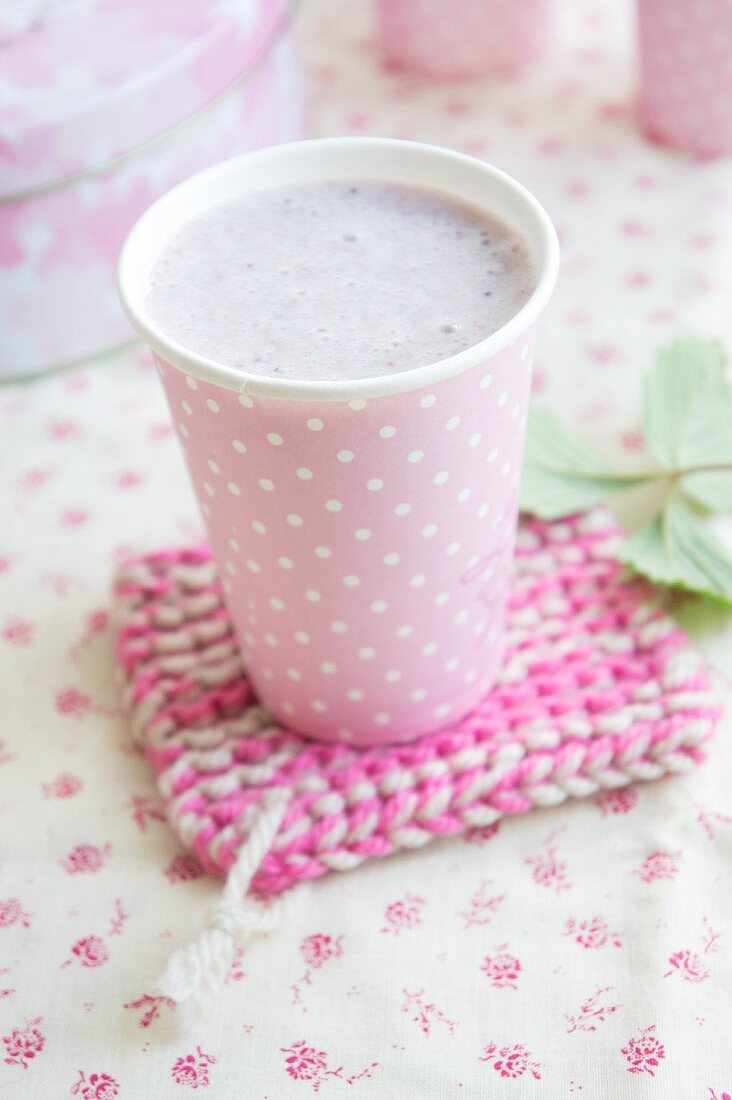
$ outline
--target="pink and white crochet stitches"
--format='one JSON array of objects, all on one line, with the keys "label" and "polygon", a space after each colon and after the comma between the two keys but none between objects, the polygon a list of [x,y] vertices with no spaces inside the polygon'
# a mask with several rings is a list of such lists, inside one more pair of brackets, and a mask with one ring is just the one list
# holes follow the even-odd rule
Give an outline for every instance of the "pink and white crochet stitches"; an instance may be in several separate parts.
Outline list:
[{"label": "pink and white crochet stitches", "polygon": [[259,812],[265,792],[285,791],[286,809],[280,829],[254,876],[253,890],[269,895],[332,870],[349,870],[370,857],[387,855],[514,814],[689,769],[701,759],[701,748],[719,714],[706,677],[679,629],[613,559],[620,533],[605,514],[596,513],[553,524],[526,522],[518,539],[505,660],[498,684],[477,709],[457,724],[411,744],[365,749],[308,741],[278,726],[256,702],[239,657],[207,549],[162,552],[130,563],[118,576],[119,652],[134,735],[153,766],[173,828],[209,871],[225,876]]},{"label": "pink and white crochet stitches", "polygon": [[252,890],[266,896],[332,870],[350,870],[369,858],[421,846],[434,838],[489,824],[504,816],[687,770],[702,759],[701,745],[713,730],[719,712],[705,674],[676,624],[650,601],[647,587],[629,579],[614,557],[620,533],[606,513],[598,512],[551,524],[526,521],[519,534],[509,614],[506,658],[496,686],[475,711],[458,723],[411,744],[364,749],[305,740],[277,725],[254,697],[238,653],[207,548],[165,551],[129,563],[117,577],[118,648],[134,735],[152,765],[173,827],[210,873],[225,875],[274,794],[284,809],[252,879]]}]

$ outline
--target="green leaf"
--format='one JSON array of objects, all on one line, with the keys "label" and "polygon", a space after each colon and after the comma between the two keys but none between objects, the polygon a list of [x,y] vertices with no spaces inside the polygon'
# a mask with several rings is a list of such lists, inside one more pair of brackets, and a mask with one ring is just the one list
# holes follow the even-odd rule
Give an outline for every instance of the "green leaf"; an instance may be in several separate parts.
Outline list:
[{"label": "green leaf", "polygon": [[707,520],[687,502],[679,492],[673,492],[663,512],[644,528],[626,540],[619,556],[625,562],[657,583],[676,586],[705,594],[732,603],[732,555],[713,533]]},{"label": "green leaf", "polygon": [[520,508],[544,519],[552,519],[586,509],[604,501],[618,491],[644,481],[643,476],[620,473],[612,468],[600,457],[571,437],[557,420],[547,410],[535,408],[532,404],[529,414],[525,455],[520,496]]},{"label": "green leaf", "polygon": [[725,353],[719,342],[688,338],[658,352],[654,366],[646,376],[644,388],[644,433],[647,444],[664,469],[683,473],[684,494],[711,511],[732,510],[732,471],[713,468],[732,465],[732,397],[725,373]]},{"label": "green leaf", "polygon": [[[685,495],[711,512],[732,512],[732,454],[727,460],[728,469],[696,471],[688,472],[679,481]],[[732,418],[732,410],[727,414]]]}]

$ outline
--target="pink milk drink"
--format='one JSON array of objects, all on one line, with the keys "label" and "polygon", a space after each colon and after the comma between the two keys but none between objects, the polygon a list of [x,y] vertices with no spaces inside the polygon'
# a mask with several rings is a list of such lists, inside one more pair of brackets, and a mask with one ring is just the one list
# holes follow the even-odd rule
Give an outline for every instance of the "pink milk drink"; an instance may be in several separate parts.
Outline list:
[{"label": "pink milk drink", "polygon": [[128,313],[153,349],[206,523],[226,598],[249,672],[263,702],[277,718],[309,736],[362,744],[407,740],[459,719],[489,690],[501,658],[504,611],[514,539],[535,319],[551,293],[557,266],[557,241],[545,213],[528,193],[508,177],[472,159],[432,147],[378,139],[336,139],[280,147],[229,161],[181,185],[147,211],[129,238],[120,264],[120,288]]}]

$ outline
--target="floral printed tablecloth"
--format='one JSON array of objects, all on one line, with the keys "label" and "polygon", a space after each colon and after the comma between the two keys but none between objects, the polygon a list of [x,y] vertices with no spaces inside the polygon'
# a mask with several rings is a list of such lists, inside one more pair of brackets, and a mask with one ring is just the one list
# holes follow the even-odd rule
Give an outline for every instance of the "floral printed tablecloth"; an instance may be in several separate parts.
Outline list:
[{"label": "floral printed tablecloth", "polygon": [[[36,1100],[179,1100],[199,1089],[208,1100],[327,1097],[518,1097],[720,1100],[732,1093],[732,878],[732,754],[729,719],[722,724],[706,765],[693,775],[510,821],[306,887],[285,926],[239,955],[221,999],[202,1013],[175,1008],[147,992],[170,951],[197,931],[218,888],[180,847],[165,823],[149,772],[130,747],[119,707],[108,608],[109,576],[125,552],[195,539],[201,530],[158,384],[144,354],[136,353],[0,393],[0,699],[0,1096]],[[311,77],[316,129],[323,133],[380,133],[452,144],[506,167],[540,195],[562,231],[564,262],[560,285],[541,334],[536,394],[616,451],[639,449],[639,379],[654,346],[680,332],[717,333],[732,344],[729,257],[732,240],[732,163],[695,163],[641,142],[633,115],[632,12],[625,2],[578,0],[565,4],[566,27],[556,57],[522,81],[441,87],[380,72],[367,8],[362,3],[304,0],[301,20]],[[728,697],[732,630],[720,611],[687,603],[678,614],[716,670],[720,693]]]}]

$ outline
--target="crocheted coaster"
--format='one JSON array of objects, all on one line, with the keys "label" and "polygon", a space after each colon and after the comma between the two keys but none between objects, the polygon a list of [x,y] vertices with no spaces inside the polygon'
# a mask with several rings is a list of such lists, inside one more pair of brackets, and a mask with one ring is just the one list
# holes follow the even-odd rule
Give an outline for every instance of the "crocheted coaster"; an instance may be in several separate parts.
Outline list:
[{"label": "crocheted coaster", "polygon": [[597,512],[557,523],[524,522],[519,534],[508,622],[506,658],[498,682],[479,707],[455,725],[409,744],[367,749],[309,741],[279,726],[257,703],[240,658],[207,548],[171,550],[132,561],[119,573],[115,588],[120,628],[118,646],[133,734],[153,767],[172,827],[210,873],[227,874],[246,839],[254,892],[273,895],[292,884],[334,870],[351,870],[370,857],[383,856],[473,827],[487,826],[502,816],[689,769],[702,758],[700,747],[712,731],[719,712],[704,672],[679,628],[651,601],[648,587],[631,579],[614,559],[620,532],[606,513]]}]

